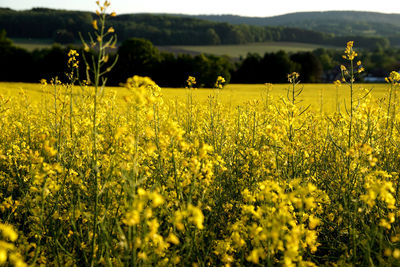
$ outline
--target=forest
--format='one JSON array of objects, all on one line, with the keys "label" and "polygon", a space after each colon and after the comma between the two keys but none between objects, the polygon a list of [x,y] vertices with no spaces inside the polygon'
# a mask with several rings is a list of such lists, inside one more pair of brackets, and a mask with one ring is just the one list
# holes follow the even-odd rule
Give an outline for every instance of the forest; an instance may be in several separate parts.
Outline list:
[{"label": "forest", "polygon": [[[200,87],[212,87],[218,76],[224,76],[227,82],[238,83],[285,83],[287,73],[295,71],[301,74],[301,80],[306,83],[331,82],[337,79],[340,74],[341,51],[330,49],[318,49],[311,52],[305,52],[289,53],[282,51],[276,53],[254,54],[248,54],[245,58],[234,59],[227,56],[175,54],[166,52],[161,52],[148,40],[140,38],[131,38],[124,41],[115,51],[110,53],[110,63],[118,53],[119,59],[115,67],[109,74],[108,81],[110,85],[119,85],[133,74],[152,77],[160,85],[166,87],[184,87],[188,75],[197,77]],[[61,80],[66,80],[67,64],[65,64],[70,46],[53,45],[50,49],[37,49],[31,52],[15,46],[2,30],[0,36],[0,81],[39,82],[42,78],[49,79],[56,76]],[[367,70],[369,75],[376,77],[384,77],[390,70],[399,69],[400,56],[399,49],[393,48],[385,49],[363,50],[361,58],[363,62],[363,67]],[[85,77],[85,70],[81,70],[80,76]],[[25,75],[20,75],[21,71]]]},{"label": "forest", "polygon": [[[144,38],[149,40],[156,45],[205,45],[228,44],[238,44],[271,41],[281,41],[310,43],[335,46],[341,46],[348,40],[354,40],[360,48],[373,49],[386,49],[392,44],[387,36],[374,36],[362,34],[337,34],[301,28],[282,26],[261,26],[245,24],[236,25],[225,22],[215,22],[203,19],[161,14],[122,14],[110,19],[109,24],[114,28],[119,40],[123,41],[132,37]],[[79,31],[84,35],[91,29],[91,23],[96,14],[88,12],[58,10],[39,8],[23,11],[16,11],[5,8],[0,8],[0,29],[4,29],[10,38],[26,38],[52,40],[63,44],[80,42]],[[391,40],[396,43],[394,36]]]}]

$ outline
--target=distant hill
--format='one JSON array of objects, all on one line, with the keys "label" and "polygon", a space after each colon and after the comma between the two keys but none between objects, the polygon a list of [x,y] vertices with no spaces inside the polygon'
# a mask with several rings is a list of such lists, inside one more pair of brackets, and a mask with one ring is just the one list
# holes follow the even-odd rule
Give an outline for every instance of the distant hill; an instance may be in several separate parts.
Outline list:
[{"label": "distant hill", "polygon": [[[340,12],[337,14],[347,14],[348,20],[333,19],[336,13],[328,12],[313,12],[309,13],[298,13],[268,18],[250,18],[235,16],[196,16],[161,14],[130,14],[120,15],[109,20],[109,25],[114,27],[120,41],[133,37],[145,38],[157,45],[201,45],[240,44],[266,42],[287,42],[308,43],[326,46],[343,46],[349,39],[357,42],[358,47],[370,49],[385,48],[391,44],[400,45],[400,35],[396,36],[400,28],[394,23],[387,24],[390,19],[379,19],[382,23],[359,20],[359,25],[365,23],[365,27],[354,27],[357,20],[353,19],[353,28],[347,31],[341,28],[345,27],[340,23],[347,23],[353,16],[362,17],[361,13],[353,13]],[[36,8],[24,11],[17,11],[5,8],[0,8],[0,30],[5,29],[8,37],[12,38],[53,40],[59,43],[72,43],[79,42],[78,32],[82,32],[85,37],[87,32],[92,30],[91,21],[97,17],[94,13],[86,12],[46,9],[48,8]],[[371,19],[377,20],[378,15],[371,15]],[[378,30],[386,33],[377,34]],[[371,28],[373,23],[375,28]]]},{"label": "distant hill", "polygon": [[247,17],[231,15],[206,15],[188,16],[191,17],[218,22],[224,22],[237,25],[242,24],[262,26],[279,26],[294,27],[327,33],[331,33],[339,35],[347,35],[351,34],[358,35],[377,35],[389,37],[400,34],[400,14],[387,14],[374,12],[352,11],[328,11],[324,12],[300,12],[270,17]]}]

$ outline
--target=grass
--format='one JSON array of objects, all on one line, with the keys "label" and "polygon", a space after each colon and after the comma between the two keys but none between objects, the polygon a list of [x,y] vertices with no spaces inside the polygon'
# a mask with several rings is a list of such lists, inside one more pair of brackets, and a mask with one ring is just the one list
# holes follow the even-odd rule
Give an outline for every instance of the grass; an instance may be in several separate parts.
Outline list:
[{"label": "grass", "polygon": [[[257,53],[261,55],[265,53],[273,53],[282,50],[288,52],[300,52],[311,51],[320,48],[336,48],[338,47],[312,44],[289,42],[264,42],[260,43],[255,43],[235,45],[185,45],[163,46],[158,46],[156,47],[162,51],[171,52],[177,54],[201,54],[201,53],[217,55],[227,55],[234,58],[244,57],[249,53]],[[29,51],[32,51],[36,49],[43,49],[50,48],[55,42],[51,39],[42,39],[20,38],[11,38],[15,46],[23,48]]]},{"label": "grass", "polygon": [[245,56],[249,53],[254,53],[263,54],[267,52],[276,52],[282,50],[288,52],[311,51],[321,47],[326,48],[337,48],[332,46],[327,46],[312,44],[299,43],[291,42],[264,42],[260,43],[254,43],[238,45],[215,45],[193,46],[159,46],[158,48],[163,51],[168,51],[178,53],[202,53],[218,55],[226,55],[237,58],[241,56]]},{"label": "grass", "polygon": [[[262,101],[265,97],[267,93],[267,89],[266,85],[260,84],[230,84],[218,92],[220,101],[233,107],[244,104],[246,102],[255,100]],[[312,109],[319,111],[322,105],[323,111],[327,112],[334,111],[336,104],[336,87],[332,84],[302,84],[303,90],[302,94],[300,98],[305,106],[311,105]],[[34,100],[38,100],[42,97],[43,93],[41,84],[27,83],[14,83],[0,82],[0,94],[8,96],[17,96],[22,90]],[[382,99],[387,89],[387,84],[358,84],[356,87],[356,92],[359,91],[361,95],[364,87],[367,91],[372,89],[371,93],[375,99]],[[167,101],[186,101],[187,94],[185,89],[179,88],[162,88],[162,93]],[[193,95],[195,100],[201,103],[207,102],[209,96],[215,95],[215,89],[196,89]],[[286,90],[289,84],[274,84],[270,90],[270,94],[276,100],[286,96]],[[339,104],[344,108],[344,99],[348,99],[348,89],[344,84],[338,89],[339,97]],[[108,90],[116,90],[120,100],[128,93],[126,89],[122,87],[108,87]],[[79,92],[78,87],[75,92]]]},{"label": "grass", "polygon": [[81,47],[81,43],[61,44],[57,43],[52,39],[42,39],[22,38],[11,38],[12,41],[15,46],[25,49],[31,52],[35,50],[45,49],[49,49],[54,45],[56,44],[61,46],[64,47],[70,46],[75,47]]},{"label": "grass", "polygon": [[[227,55],[236,58],[247,56],[247,53],[257,53],[262,55],[267,52],[276,52],[280,50],[283,50],[287,52],[296,52],[311,51],[320,48],[336,48],[338,47],[292,42],[262,42],[260,43],[254,43],[235,45],[199,45],[187,46],[183,45],[173,46],[157,46],[157,48],[161,50],[178,54],[199,54],[201,53],[219,55]],[[13,43],[18,47],[31,51],[38,49],[52,48],[51,47],[55,42],[51,39],[42,39],[20,38],[12,38]]]},{"label": "grass", "polygon": [[41,39],[21,38],[11,38],[15,46],[31,51],[38,49],[42,49],[51,48],[54,42],[52,39]]}]

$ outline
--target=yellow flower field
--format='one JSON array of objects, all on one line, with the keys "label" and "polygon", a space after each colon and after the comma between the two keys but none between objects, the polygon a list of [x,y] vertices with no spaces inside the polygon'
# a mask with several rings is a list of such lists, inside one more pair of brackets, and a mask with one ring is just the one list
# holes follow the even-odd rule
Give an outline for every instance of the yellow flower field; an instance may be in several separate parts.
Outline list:
[{"label": "yellow flower field", "polygon": [[[262,102],[269,96],[278,99],[282,97],[286,97],[286,90],[289,84],[228,84],[223,90],[219,90],[219,100],[220,102],[233,108],[239,105],[243,105],[249,101],[257,101]],[[344,101],[348,98],[349,94],[348,90],[343,86],[338,88],[333,84],[300,84],[304,89],[301,97],[304,105],[311,105],[312,109],[319,112],[322,106],[323,111],[328,113],[336,110],[337,101],[340,106],[344,107]],[[31,101],[39,101],[43,96],[43,88],[41,84],[17,83],[0,82],[0,93],[5,96],[18,96],[22,91],[30,97]],[[163,97],[165,101],[173,102],[177,100],[186,102],[187,94],[186,88],[162,88]],[[371,94],[376,100],[384,98],[387,91],[387,84],[357,84],[357,89],[361,92],[367,90],[371,90]],[[204,103],[208,101],[208,97],[215,94],[216,89],[212,88],[207,89],[203,88],[199,89],[195,89],[192,93],[194,99],[199,103]],[[107,91],[115,91],[117,95],[117,99],[120,100],[129,93],[124,87],[107,87]],[[79,94],[81,89],[77,86],[73,89],[75,94]]]},{"label": "yellow flower field", "polygon": [[[288,85],[229,85],[222,89],[195,89],[195,77],[189,77],[187,89],[162,89],[148,77],[132,76],[121,89],[105,87],[106,75],[112,66],[108,66],[107,48],[113,46],[115,38],[105,24],[107,1],[102,5],[98,2],[98,18],[93,24],[97,39],[83,47],[98,47],[98,57],[84,62],[89,66],[91,86],[78,79],[76,69],[83,65],[77,61],[78,51],[70,51],[68,83],[62,84],[56,79],[39,84],[0,83],[0,265],[35,266],[316,266],[400,266],[400,157],[399,72],[389,73],[386,85],[357,85],[357,75],[362,71],[362,64],[358,64],[352,42],[347,42],[342,69],[342,81],[331,85],[301,85],[299,73],[288,74]],[[224,78],[219,76],[215,88],[223,88]]]},{"label": "yellow flower field", "polygon": [[[80,88],[56,83],[52,85],[1,83],[0,184],[2,202],[0,206],[4,240],[12,243],[0,243],[1,262],[59,265],[69,264],[86,265],[174,265],[178,264],[219,265],[277,264],[286,265],[361,264],[372,261],[378,264],[398,264],[400,246],[398,197],[399,126],[397,90],[397,79],[390,84],[375,86],[376,90],[366,96],[360,91],[353,107],[353,118],[345,111],[346,85],[339,86],[340,110],[336,111],[336,85],[304,85],[304,91],[294,100],[290,94],[301,88],[302,84],[270,85],[230,85],[221,90],[211,89],[161,89],[149,79],[136,76],[128,81],[126,87],[108,88],[98,97],[95,134],[92,125],[94,111],[92,87]],[[9,237],[15,229],[19,238]],[[320,113],[322,100],[324,112]],[[290,89],[287,95],[283,88]]]}]

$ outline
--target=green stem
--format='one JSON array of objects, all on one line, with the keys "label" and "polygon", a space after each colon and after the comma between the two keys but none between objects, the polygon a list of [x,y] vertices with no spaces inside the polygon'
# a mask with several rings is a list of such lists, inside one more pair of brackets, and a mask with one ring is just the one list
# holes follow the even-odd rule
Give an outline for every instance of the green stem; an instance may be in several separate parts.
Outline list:
[{"label": "green stem", "polygon": [[96,128],[97,120],[97,97],[99,88],[100,78],[100,71],[103,55],[104,53],[103,42],[105,23],[105,15],[104,13],[100,19],[101,25],[101,29],[99,37],[99,50],[97,62],[94,63],[98,65],[96,65],[94,70],[95,80],[94,88],[95,90],[93,98],[94,105],[93,118],[93,142],[92,161],[92,165],[94,177],[94,190],[95,198],[94,209],[93,232],[91,248],[91,266],[94,266],[95,260],[95,252],[96,240],[98,217],[98,205],[99,199],[98,186],[98,177],[97,154],[97,126]]}]

